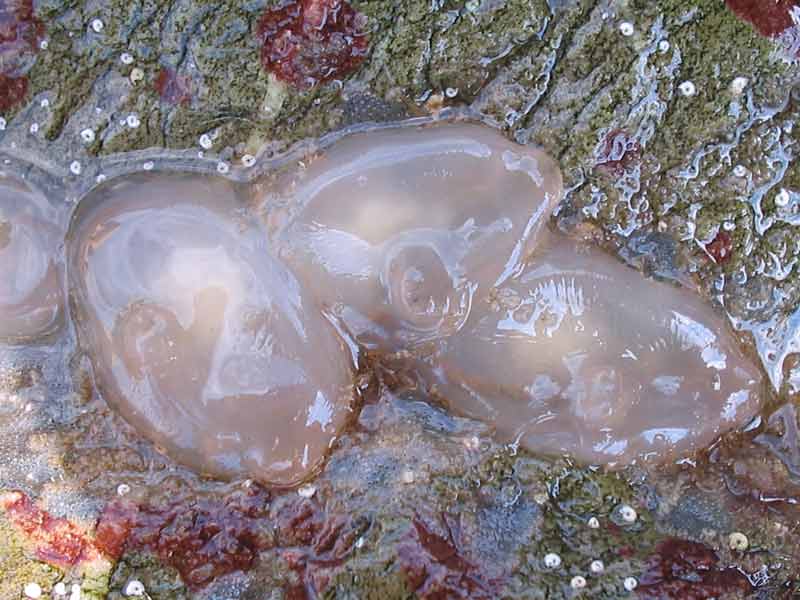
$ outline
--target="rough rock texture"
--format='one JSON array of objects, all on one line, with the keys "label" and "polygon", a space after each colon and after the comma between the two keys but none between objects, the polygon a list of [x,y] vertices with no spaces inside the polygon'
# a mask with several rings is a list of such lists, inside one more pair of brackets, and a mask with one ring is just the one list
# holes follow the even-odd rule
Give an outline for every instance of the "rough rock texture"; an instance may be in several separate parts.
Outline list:
[{"label": "rough rock texture", "polygon": [[[394,374],[382,372],[361,381],[366,402],[356,429],[341,440],[321,478],[298,490],[280,491],[200,480],[161,456],[113,414],[95,392],[87,366],[68,331],[53,346],[0,347],[0,490],[24,492],[0,511],[0,597],[20,597],[29,582],[47,593],[80,584],[84,597],[120,598],[127,587],[141,581],[151,598],[411,598],[570,598],[584,576],[586,598],[626,598],[625,577],[637,578],[639,598],[790,598],[799,592],[797,413],[800,286],[798,282],[800,175],[796,160],[798,9],[793,0],[769,3],[770,11],[757,13],[753,2],[709,0],[466,0],[352,1],[360,19],[314,37],[315,43],[347,43],[352,30],[367,35],[367,50],[325,83],[298,88],[263,69],[259,23],[267,7],[301,6],[313,28],[341,3],[335,0],[283,2],[0,0],[0,169],[62,191],[71,203],[98,175],[123,163],[143,167],[162,148],[188,151],[177,156],[246,177],[250,154],[265,159],[299,141],[365,121],[465,113],[494,124],[516,141],[539,144],[560,161],[567,193],[554,221],[557,228],[606,246],[645,273],[699,285],[709,302],[720,303],[771,380],[762,417],[697,457],[667,470],[609,475],[499,446],[478,423],[455,419],[413,398],[395,399],[378,385]],[[64,541],[52,532],[72,532],[87,547],[101,547],[108,560],[90,564],[57,561],[47,544]],[[558,567],[545,567],[547,553],[560,555]],[[354,56],[332,49],[325,56]]]}]

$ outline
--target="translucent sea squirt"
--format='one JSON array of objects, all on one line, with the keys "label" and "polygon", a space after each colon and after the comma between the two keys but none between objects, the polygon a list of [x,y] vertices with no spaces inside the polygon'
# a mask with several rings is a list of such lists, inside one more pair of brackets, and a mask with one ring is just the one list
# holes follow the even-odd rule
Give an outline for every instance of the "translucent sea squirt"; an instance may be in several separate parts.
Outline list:
[{"label": "translucent sea squirt", "polygon": [[42,195],[21,182],[0,176],[0,342],[25,342],[55,332],[62,322],[64,299],[62,284],[63,263],[60,259],[60,250],[63,238],[63,228],[59,225],[60,217],[56,208]]},{"label": "translucent sea squirt", "polygon": [[562,182],[558,165],[539,149],[516,145],[489,127],[470,124],[451,124],[435,126],[382,129],[346,137],[310,161],[310,165],[287,177],[264,203],[270,222],[279,233],[275,236],[281,258],[286,260],[323,306],[337,313],[354,336],[365,346],[394,349],[456,331],[467,315],[472,298],[513,275],[536,242],[539,231],[560,198]]},{"label": "translucent sea squirt", "polygon": [[489,300],[474,304],[469,320],[459,333],[438,343],[436,350],[422,362],[429,384],[456,411],[494,424],[499,435],[507,441],[518,441],[530,450],[552,454],[567,453],[586,463],[614,465],[649,459],[662,461],[688,454],[709,445],[718,435],[747,421],[758,409],[761,377],[757,369],[744,357],[721,317],[695,293],[663,282],[651,281],[597,249],[589,249],[564,238],[554,239],[534,253],[521,277],[498,287]]},{"label": "translucent sea squirt", "polygon": [[350,357],[333,328],[310,303],[292,275],[270,253],[263,230],[243,212],[241,199],[232,184],[203,176],[160,175],[151,177],[135,176],[104,184],[84,199],[72,224],[69,243],[70,288],[76,303],[80,344],[91,357],[98,386],[107,401],[144,435],[175,459],[203,473],[225,477],[247,475],[273,484],[292,484],[304,478],[319,464],[347,419],[352,398]]}]

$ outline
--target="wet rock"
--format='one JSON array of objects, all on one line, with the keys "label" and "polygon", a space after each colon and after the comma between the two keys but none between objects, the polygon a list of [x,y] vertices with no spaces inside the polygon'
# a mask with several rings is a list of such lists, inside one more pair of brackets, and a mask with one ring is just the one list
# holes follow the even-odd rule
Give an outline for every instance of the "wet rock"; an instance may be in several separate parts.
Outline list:
[{"label": "wet rock", "polygon": [[637,597],[649,600],[664,599],[675,599],[698,600],[729,596],[752,591],[753,587],[744,574],[737,569],[720,565],[719,559],[712,549],[700,543],[677,539],[667,539],[657,545],[655,553],[648,561],[645,573],[639,578]]},{"label": "wet rock", "polygon": [[[609,247],[633,248],[631,261],[640,269],[670,273],[665,244],[651,233],[667,234],[709,297],[719,297],[738,328],[751,334],[775,390],[783,389],[786,365],[798,350],[798,178],[793,148],[797,140],[797,94],[788,93],[797,77],[792,51],[796,38],[782,33],[791,2],[777,2],[756,14],[747,0],[678,2],[506,2],[487,0],[457,4],[425,0],[391,4],[376,0],[353,0],[352,7],[368,17],[369,53],[344,79],[297,90],[263,69],[257,24],[265,11],[282,3],[175,2],[83,4],[39,2],[13,55],[22,59],[27,80],[4,72],[0,84],[9,99],[0,110],[0,147],[4,168],[20,172],[18,157],[50,167],[70,187],[69,201],[109,164],[92,157],[155,147],[184,148],[192,161],[201,150],[207,160],[238,163],[246,155],[279,151],[306,137],[314,138],[372,114],[383,121],[383,108],[353,109],[341,100],[357,92],[422,112],[463,106],[506,129],[509,138],[542,144],[563,168],[567,196],[557,220],[563,229],[590,224]],[[397,541],[413,531],[414,511],[422,511],[433,532],[446,539],[437,514],[476,514],[475,534],[491,549],[510,538],[522,559],[498,592],[511,598],[574,598],[570,582],[576,574],[587,578],[586,597],[620,598],[625,577],[640,577],[663,536],[622,476],[611,476],[499,448],[484,427],[448,416],[374,406],[365,426],[345,436],[321,482],[334,513],[369,517],[370,526],[340,565],[303,571],[303,554],[274,556],[266,549],[247,573],[229,572],[203,590],[187,591],[178,573],[152,552],[123,552],[110,596],[117,599],[129,578],[141,578],[152,598],[263,598],[278,589],[300,598],[311,584],[322,597],[403,598],[411,594],[409,583],[397,565]],[[9,362],[44,362],[43,379],[3,406],[1,481],[16,487],[31,473],[33,490],[73,485],[84,502],[63,505],[71,516],[89,502],[103,504],[124,480],[159,507],[180,492],[189,507],[205,493],[219,505],[228,492],[217,483],[200,480],[136,442],[136,436],[98,403],[94,392],[41,350],[31,354],[9,353]],[[769,551],[713,561],[695,546],[678,546],[690,562],[660,559],[652,564],[654,594],[739,594],[742,590],[717,586],[712,577],[730,564],[745,567],[760,587],[752,595],[769,599],[796,594],[797,537],[788,526],[773,536],[775,514],[793,505],[751,499],[786,492],[790,473],[776,454],[793,461],[780,418],[756,451],[745,445],[739,458],[744,490],[730,523],[752,540],[768,531]],[[25,582],[36,581],[48,592],[61,573],[20,550],[10,529],[0,530],[0,568],[13,575],[0,581],[0,595],[18,596]],[[179,90],[162,97],[157,84],[165,67],[189,85],[191,101]],[[720,525],[713,509],[688,509],[677,523]],[[633,526],[619,527],[610,512],[623,501],[640,515]],[[4,3],[1,24],[20,23],[16,7],[28,10],[31,3]],[[563,557],[560,570],[545,570],[541,558],[551,551]],[[586,577],[588,565],[599,557],[605,564],[604,575]],[[542,507],[540,525],[521,507],[527,501]],[[512,508],[503,508],[502,498],[515,499],[519,481],[524,493]],[[764,556],[794,556],[779,568]],[[716,478],[716,471],[699,464],[695,474]],[[96,140],[84,143],[81,131],[92,129]],[[672,475],[649,475],[672,486]],[[458,541],[466,548],[467,520]],[[118,160],[135,162],[140,155],[125,155]],[[59,351],[75,350],[66,339]]]},{"label": "wet rock", "polygon": [[698,491],[690,491],[679,499],[677,505],[673,508],[668,517],[670,524],[676,529],[694,535],[704,530],[719,531],[724,532],[729,530],[731,525],[731,517],[727,509],[721,505],[719,499],[711,495]]},{"label": "wet rock", "polygon": [[797,409],[794,403],[788,402],[771,414],[767,422],[768,431],[756,437],[754,441],[769,449],[775,456],[779,458],[795,481],[800,485],[800,434],[798,430],[798,420]]}]

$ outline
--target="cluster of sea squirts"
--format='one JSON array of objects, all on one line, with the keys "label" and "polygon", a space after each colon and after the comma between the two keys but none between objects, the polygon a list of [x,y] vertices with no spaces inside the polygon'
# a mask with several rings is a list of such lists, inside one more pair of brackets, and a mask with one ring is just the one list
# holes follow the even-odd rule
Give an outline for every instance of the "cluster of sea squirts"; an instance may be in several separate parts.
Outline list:
[{"label": "cluster of sea squirts", "polygon": [[219,477],[249,476],[271,484],[292,485],[312,475],[358,410],[354,378],[363,351],[413,375],[408,380],[458,413],[490,422],[501,439],[544,453],[568,453],[585,462],[614,465],[679,457],[707,445],[719,434],[749,419],[758,410],[760,373],[745,357],[715,310],[688,289],[646,279],[598,249],[548,231],[547,223],[562,193],[559,166],[540,149],[516,145],[488,126],[457,123],[386,127],[348,135],[292,169],[252,185],[197,172],[143,171],[103,181],[72,206],[8,175],[0,179],[0,342],[13,345],[51,343],[70,318],[76,324],[80,351],[90,358],[97,387],[106,401],[168,456],[200,472]]}]

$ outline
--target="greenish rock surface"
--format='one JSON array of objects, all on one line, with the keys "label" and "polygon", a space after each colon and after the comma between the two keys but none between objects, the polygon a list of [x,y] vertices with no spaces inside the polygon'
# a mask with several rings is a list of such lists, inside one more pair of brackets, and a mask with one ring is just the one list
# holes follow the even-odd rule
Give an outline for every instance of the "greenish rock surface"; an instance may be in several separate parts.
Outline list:
[{"label": "greenish rock surface", "polygon": [[[734,16],[720,0],[646,2],[639,0],[467,0],[352,1],[367,18],[369,55],[349,77],[300,91],[265,72],[261,65],[258,20],[271,3],[174,0],[119,2],[44,0],[35,4],[47,40],[28,73],[27,101],[3,114],[0,151],[12,171],[32,162],[79,189],[114,161],[138,161],[164,153],[238,166],[247,153],[267,159],[303,141],[367,121],[391,121],[410,116],[483,119],[519,142],[541,145],[561,162],[567,191],[553,225],[573,235],[593,238],[648,274],[692,282],[730,318],[769,377],[763,418],[745,433],[731,435],[690,463],[652,472],[633,469],[611,474],[497,445],[484,426],[369,387],[376,402],[365,407],[357,430],[344,437],[307,499],[295,491],[266,493],[261,507],[271,543],[256,548],[227,505],[248,484],[203,481],[156,453],[103,404],[69,339],[54,352],[18,352],[0,364],[0,490],[22,489],[48,511],[84,522],[99,521],[104,507],[120,500],[119,484],[130,487],[124,500],[165,510],[175,503],[195,520],[189,524],[169,519],[156,536],[162,547],[127,548],[110,574],[94,577],[65,574],[24,548],[24,533],[0,517],[0,598],[19,598],[30,581],[49,593],[57,581],[80,584],[85,597],[120,599],[127,583],[140,580],[152,599],[205,598],[250,599],[343,598],[574,598],[666,597],[667,584],[695,597],[788,598],[799,592],[800,536],[796,528],[800,480],[793,429],[767,417],[779,406],[797,403],[800,373],[794,354],[800,350],[800,170],[797,166],[798,68],[796,59]],[[180,553],[214,547],[240,569],[223,568],[210,583],[193,587],[181,579]],[[686,576],[677,583],[658,579],[668,540],[690,541],[699,558],[675,568]],[[748,549],[731,550],[730,533],[744,533]],[[629,592],[623,582],[631,577],[656,587]],[[619,522],[621,505],[637,511],[635,523]],[[750,590],[725,567],[732,565],[748,575]],[[543,558],[554,552],[561,565],[548,569]],[[780,442],[768,446],[755,440],[769,434]],[[592,561],[603,561],[602,573],[591,572]],[[217,573],[211,560],[196,567]],[[164,92],[164,77],[178,86]]]}]

